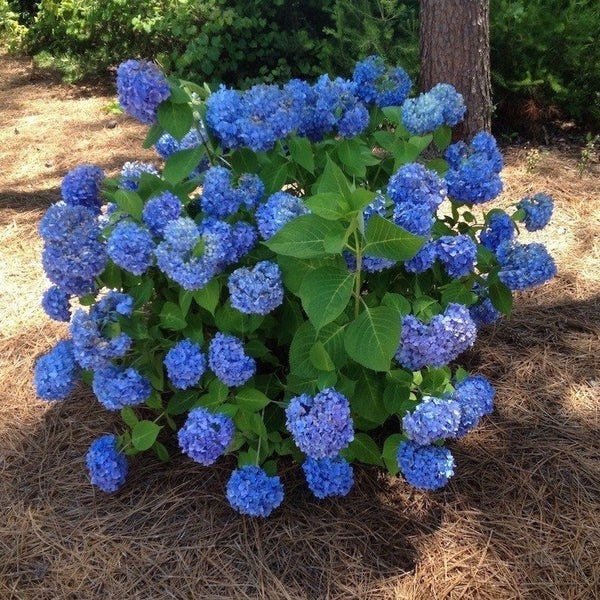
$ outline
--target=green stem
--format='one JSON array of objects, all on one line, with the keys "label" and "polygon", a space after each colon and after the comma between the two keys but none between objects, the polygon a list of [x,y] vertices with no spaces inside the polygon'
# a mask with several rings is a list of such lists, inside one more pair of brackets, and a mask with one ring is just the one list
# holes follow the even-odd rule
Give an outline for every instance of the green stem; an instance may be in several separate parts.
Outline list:
[{"label": "green stem", "polygon": [[360,302],[361,280],[362,258],[362,251],[357,231],[354,231],[355,249],[356,259],[355,282],[355,288],[354,292],[355,298],[355,318],[359,317]]}]

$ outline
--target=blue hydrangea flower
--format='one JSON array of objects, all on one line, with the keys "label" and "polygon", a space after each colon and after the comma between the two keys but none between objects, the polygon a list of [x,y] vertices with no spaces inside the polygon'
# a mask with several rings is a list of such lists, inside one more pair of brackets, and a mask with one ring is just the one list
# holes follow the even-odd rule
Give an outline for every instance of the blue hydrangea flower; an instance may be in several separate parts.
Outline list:
[{"label": "blue hydrangea flower", "polygon": [[489,297],[480,298],[477,303],[469,307],[469,311],[472,319],[477,327],[493,324],[495,322],[501,317],[501,313],[494,307]]},{"label": "blue hydrangea flower", "polygon": [[155,64],[145,61],[129,60],[120,64],[117,70],[117,87],[119,102],[122,108],[130,115],[136,118],[144,124],[151,125],[157,123],[157,111],[159,104],[169,98],[171,92],[165,76]]},{"label": "blue hydrangea flower", "polygon": [[465,151],[464,143],[459,142],[458,149],[453,144],[447,148],[445,155],[450,164],[450,168],[445,176],[449,195],[456,200],[471,204],[477,204],[486,202],[496,197],[501,193],[503,186],[499,174],[502,168],[502,157],[497,147],[494,137],[485,132],[480,132],[473,139],[469,148]]},{"label": "blue hydrangea flower", "polygon": [[130,317],[133,311],[134,303],[133,297],[126,293],[110,290],[103,296],[99,300],[96,304],[91,307],[90,312],[91,317],[98,323],[102,324],[109,320],[115,321],[115,314]]},{"label": "blue hydrangea flower", "polygon": [[162,237],[166,226],[168,222],[178,219],[181,215],[183,207],[180,199],[169,191],[165,191],[157,196],[149,199],[146,203],[143,210],[142,217],[144,222],[154,237]]},{"label": "blue hydrangea flower", "polygon": [[269,476],[259,466],[247,465],[234,471],[227,484],[226,491],[227,498],[232,507],[240,513],[255,517],[267,517],[282,503],[284,495],[283,487],[278,476]]},{"label": "blue hydrangea flower", "polygon": [[462,381],[456,385],[452,398],[460,407],[461,416],[459,426],[457,432],[457,436],[462,436],[475,427],[483,416],[490,414],[493,410],[494,404],[495,391],[493,387],[485,377],[478,375],[467,377]]},{"label": "blue hydrangea flower", "polygon": [[556,264],[544,245],[539,243],[523,244],[511,242],[502,242],[496,251],[496,255],[501,268],[499,275],[501,281],[512,290],[523,290],[540,285],[553,278],[557,271]]},{"label": "blue hydrangea flower", "polygon": [[437,490],[444,486],[454,473],[455,462],[450,450],[442,446],[421,446],[411,441],[403,441],[398,448],[397,458],[398,464],[401,472],[409,484],[420,489],[429,490]]},{"label": "blue hydrangea flower", "polygon": [[434,171],[429,170],[419,163],[410,163],[400,167],[396,173],[389,179],[387,190],[388,195],[397,206],[411,205],[427,207],[430,212],[434,212],[447,196],[447,190],[445,184]]},{"label": "blue hydrangea flower", "polygon": [[84,164],[78,166],[67,173],[63,179],[61,185],[61,194],[63,199],[66,204],[75,206],[79,205],[84,206],[98,212],[102,204],[102,199],[100,185],[105,176],[104,172],[100,166]]},{"label": "blue hydrangea flower", "polygon": [[238,221],[233,227],[231,233],[232,249],[231,260],[231,264],[235,263],[245,256],[255,247],[258,240],[258,232],[253,226],[243,221]]},{"label": "blue hydrangea flower", "polygon": [[227,266],[236,262],[250,250],[256,242],[256,233],[252,227],[242,222],[233,226],[228,223],[209,217],[202,221],[199,227],[204,247],[203,259],[214,268],[215,272],[220,272]]},{"label": "blue hydrangea flower", "polygon": [[402,124],[414,135],[423,135],[436,129],[442,125],[454,126],[462,120],[466,111],[466,107],[462,95],[457,92],[454,87],[448,84],[438,84],[428,92],[421,94],[415,98],[406,100],[402,106]]},{"label": "blue hydrangea flower", "polygon": [[481,244],[490,251],[495,252],[501,242],[512,240],[515,236],[515,227],[513,222],[509,215],[504,212],[500,212],[491,214],[488,220],[487,226],[481,230],[479,237]]},{"label": "blue hydrangea flower", "polygon": [[531,232],[537,231],[543,229],[549,222],[552,216],[553,210],[553,199],[547,194],[539,193],[531,197],[524,198],[517,204],[517,208],[521,209],[525,212],[525,216],[524,220],[526,229]]},{"label": "blue hydrangea flower", "polygon": [[206,466],[212,465],[225,451],[233,439],[235,428],[231,418],[223,414],[214,414],[201,406],[190,411],[184,425],[178,432],[178,439],[181,450],[196,462]]},{"label": "blue hydrangea flower", "polygon": [[86,461],[91,483],[107,493],[112,493],[117,491],[125,482],[128,471],[128,464],[127,459],[117,448],[117,437],[109,434],[96,439],[92,444],[87,454]]},{"label": "blue hydrangea flower", "polygon": [[51,206],[40,221],[39,230],[44,242],[42,262],[46,274],[50,280],[68,294],[81,296],[91,292],[95,287],[94,278],[103,271],[106,261],[106,248],[99,238],[99,224],[94,212],[83,206],[73,206],[60,202]]},{"label": "blue hydrangea flower", "polygon": [[352,467],[347,461],[340,457],[332,458],[324,458],[317,460],[308,456],[302,466],[309,488],[317,498],[323,499],[327,497],[338,496],[346,496],[354,484],[353,471]]},{"label": "blue hydrangea flower", "polygon": [[215,261],[205,256],[193,256],[193,251],[202,238],[200,230],[192,219],[185,217],[170,221],[164,227],[164,241],[157,246],[155,253],[159,269],[186,290],[193,291],[201,289],[212,279],[216,272]]},{"label": "blue hydrangea flower", "polygon": [[333,458],[354,439],[354,429],[348,400],[344,395],[332,388],[326,388],[313,397],[305,394],[292,398],[286,410],[286,425],[299,449],[306,454],[314,459]]},{"label": "blue hydrangea flower", "polygon": [[461,420],[461,406],[453,400],[424,396],[422,401],[412,413],[407,413],[403,419],[403,427],[408,439],[413,441],[420,445],[428,445],[436,441],[457,436]]},{"label": "blue hydrangea flower", "polygon": [[256,212],[256,219],[258,228],[260,235],[263,240],[268,240],[284,226],[288,222],[301,215],[307,214],[310,212],[301,199],[285,192],[277,192],[271,195],[265,203],[259,206]]},{"label": "blue hydrangea flower", "polygon": [[150,396],[152,389],[149,380],[132,367],[122,368],[112,365],[108,365],[97,369],[94,373],[92,388],[100,403],[109,410],[116,411],[126,406],[135,406],[141,404]]},{"label": "blue hydrangea flower", "polygon": [[[361,271],[372,273],[380,272],[396,265],[396,261],[367,255],[362,257]],[[357,264],[355,255],[354,255],[348,251],[344,251],[343,255],[349,270],[353,272],[356,271]]]},{"label": "blue hydrangea flower", "polygon": [[190,130],[180,141],[177,140],[167,132],[163,133],[156,143],[155,148],[156,152],[162,159],[167,160],[173,154],[178,151],[190,149],[200,146],[205,138],[204,131],[204,126],[201,120],[198,124],[199,128],[193,127]]},{"label": "blue hydrangea flower", "polygon": [[466,110],[466,106],[463,97],[452,85],[444,83],[439,83],[432,88],[428,93],[435,98],[441,107],[443,118],[443,124],[453,127],[463,120]]},{"label": "blue hydrangea flower", "polygon": [[145,163],[138,161],[134,161],[132,162],[126,162],[121,169],[119,187],[129,191],[138,191],[140,177],[144,172],[152,175],[158,176],[158,171],[152,163]]},{"label": "blue hydrangea flower", "polygon": [[71,313],[69,299],[70,301],[70,295],[66,292],[57,286],[52,286],[44,292],[41,304],[46,314],[56,321],[69,322]]},{"label": "blue hydrangea flower", "polygon": [[256,370],[256,363],[254,359],[245,354],[243,344],[241,340],[234,336],[218,332],[210,342],[208,359],[210,368],[223,383],[228,386],[240,386],[247,382],[254,374]]},{"label": "blue hydrangea flower", "polygon": [[230,170],[223,167],[212,167],[206,172],[200,202],[203,212],[210,216],[218,218],[225,218],[236,213],[239,209],[243,201],[242,195],[238,189],[234,189],[232,185],[232,174]]},{"label": "blue hydrangea flower", "polygon": [[400,106],[407,97],[412,86],[412,81],[406,72],[401,67],[387,68],[381,56],[369,56],[364,60],[357,63],[353,73],[353,80],[355,92],[359,99],[368,104],[375,104],[380,107],[393,106]]},{"label": "blue hydrangea flower", "polygon": [[442,367],[447,364],[468,348],[475,342],[477,331],[476,325],[471,318],[469,311],[465,306],[451,302],[442,315],[435,315],[429,324],[423,323],[411,314],[402,318],[402,333],[396,359],[401,365],[413,371],[428,366]]},{"label": "blue hydrangea flower", "polygon": [[122,221],[116,225],[107,242],[107,253],[114,263],[135,275],[142,275],[152,265],[155,246],[150,233],[148,230],[130,221]]},{"label": "blue hydrangea flower", "polygon": [[473,271],[477,257],[477,247],[474,241],[467,235],[458,235],[456,236],[443,236],[435,241],[436,254],[437,258],[441,261],[448,275],[453,278],[459,278],[467,275]]},{"label": "blue hydrangea flower", "polygon": [[164,359],[164,364],[167,370],[168,378],[175,388],[184,390],[196,385],[200,380],[206,369],[206,358],[199,345],[188,339],[184,339],[169,350]]},{"label": "blue hydrangea flower", "polygon": [[255,209],[264,195],[265,189],[264,184],[258,175],[250,173],[243,173],[238,180],[238,190],[244,204],[248,209]]},{"label": "blue hydrangea flower", "polygon": [[283,303],[284,293],[280,269],[277,264],[269,261],[263,261],[258,263],[251,269],[243,267],[235,270],[228,279],[228,287],[231,297],[231,305],[236,309],[246,314],[254,314],[265,315],[272,311]]},{"label": "blue hydrangea flower", "polygon": [[64,340],[57,343],[52,350],[37,359],[34,372],[34,381],[37,397],[46,400],[61,400],[67,397],[72,391],[78,379],[79,369],[76,363],[71,340]]},{"label": "blue hydrangea flower", "polygon": [[217,91],[209,95],[206,104],[207,109],[206,116],[206,122],[209,127],[225,149],[233,149],[237,148],[241,145],[240,136],[240,129],[239,118],[242,113],[242,100],[241,95],[238,91],[225,88],[222,85]]},{"label": "blue hydrangea flower", "polygon": [[426,242],[424,245],[413,258],[405,262],[404,266],[407,271],[413,273],[422,273],[429,269],[435,262],[437,253],[436,250],[436,244],[433,242]]}]

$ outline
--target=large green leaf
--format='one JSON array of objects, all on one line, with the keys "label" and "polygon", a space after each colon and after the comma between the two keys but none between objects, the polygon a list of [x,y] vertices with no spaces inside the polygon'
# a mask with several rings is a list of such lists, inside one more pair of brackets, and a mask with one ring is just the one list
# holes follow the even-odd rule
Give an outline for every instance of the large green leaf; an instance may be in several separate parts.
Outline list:
[{"label": "large green leaf", "polygon": [[366,243],[363,250],[365,254],[385,258],[392,260],[405,261],[413,258],[425,242],[424,238],[412,234],[388,220],[383,218],[378,215],[373,215],[369,220],[366,228],[365,235]]},{"label": "large green leaf", "polygon": [[188,133],[194,122],[193,113],[191,107],[186,104],[177,103],[166,101],[160,104],[157,111],[158,123],[169,133],[179,141]]},{"label": "large green leaf", "polygon": [[339,269],[335,267],[325,266],[308,273],[300,289],[300,296],[303,307],[314,327],[318,330],[338,317],[344,310],[348,304],[352,293],[354,278],[354,274],[345,269]]},{"label": "large green leaf", "polygon": [[345,235],[345,229],[341,223],[324,219],[316,215],[310,214],[299,216],[286,224],[264,244],[275,253],[298,258],[317,258],[328,254],[325,247],[325,240],[335,236],[343,239]]},{"label": "large green leaf", "polygon": [[315,167],[312,146],[309,140],[306,138],[297,137],[293,136],[288,139],[288,145],[291,157],[297,163],[312,174],[314,174]]},{"label": "large green leaf", "polygon": [[204,149],[201,146],[193,148],[177,151],[171,155],[166,162],[163,172],[163,176],[165,180],[174,185],[180,182],[192,172],[198,165],[204,155]]},{"label": "large green leaf", "polygon": [[316,340],[316,333],[314,328],[310,322],[306,321],[298,328],[290,345],[289,355],[290,369],[293,374],[301,378],[314,379],[318,378],[319,372],[312,364],[310,357],[310,352]]},{"label": "large green leaf", "polygon": [[132,441],[133,445],[137,450],[142,451],[149,449],[155,442],[161,429],[161,427],[152,421],[144,420],[139,422],[132,428]]},{"label": "large green leaf", "polygon": [[187,325],[185,317],[182,313],[181,308],[173,302],[168,301],[164,303],[159,316],[161,327],[171,330],[178,331],[184,329]]},{"label": "large green leaf", "polygon": [[375,371],[389,371],[390,362],[398,347],[400,338],[401,322],[397,310],[388,306],[380,306],[372,308],[367,308],[352,322],[348,326],[344,338],[345,348],[351,358],[360,364]]},{"label": "large green leaf", "polygon": [[328,256],[312,259],[299,259],[291,256],[279,255],[277,260],[282,272],[282,278],[285,286],[295,295],[299,295],[301,285],[308,274],[321,267],[328,266],[336,266],[339,268],[343,268],[347,265],[341,256]]},{"label": "large green leaf", "polygon": [[115,192],[115,202],[122,211],[130,215],[137,220],[141,220],[143,209],[143,201],[137,193],[129,190],[120,189]]},{"label": "large green leaf", "polygon": [[386,439],[383,446],[382,457],[390,475],[398,475],[399,469],[397,459],[397,454],[398,448],[401,442],[406,439],[404,435],[399,433],[388,436]]},{"label": "large green leaf", "polygon": [[312,213],[320,216],[328,220],[337,220],[342,219],[346,216],[350,209],[348,203],[340,194],[333,192],[326,192],[317,194],[305,199],[304,204],[310,209]]},{"label": "large green leaf", "polygon": [[325,167],[321,176],[317,182],[317,191],[319,194],[328,192],[335,193],[348,200],[352,191],[348,180],[338,165],[327,155],[327,161]]},{"label": "large green leaf", "polygon": [[374,440],[367,433],[357,433],[354,439],[346,450],[341,453],[348,452],[352,458],[361,462],[372,465],[383,466],[383,462],[380,449]]},{"label": "large green leaf", "polygon": [[497,310],[506,315],[510,315],[512,310],[513,300],[512,293],[510,289],[500,281],[494,281],[489,286],[489,296],[493,305]]},{"label": "large green leaf", "polygon": [[355,393],[351,397],[350,402],[353,413],[376,425],[381,425],[387,419],[388,415],[383,402],[384,381],[382,376],[362,367],[358,367],[352,371],[352,376],[356,381]]}]

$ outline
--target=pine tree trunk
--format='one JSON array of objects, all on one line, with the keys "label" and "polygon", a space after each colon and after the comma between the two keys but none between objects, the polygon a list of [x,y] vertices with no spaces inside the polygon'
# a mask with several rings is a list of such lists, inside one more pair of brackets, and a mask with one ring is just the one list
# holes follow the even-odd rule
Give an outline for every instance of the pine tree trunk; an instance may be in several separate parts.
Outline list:
[{"label": "pine tree trunk", "polygon": [[459,135],[470,140],[478,131],[485,130],[489,131],[491,127],[491,95],[489,29],[489,0],[420,0],[420,34],[421,68],[420,83],[422,91],[427,91],[437,83],[444,82],[452,84],[464,97],[467,107],[467,113]]}]

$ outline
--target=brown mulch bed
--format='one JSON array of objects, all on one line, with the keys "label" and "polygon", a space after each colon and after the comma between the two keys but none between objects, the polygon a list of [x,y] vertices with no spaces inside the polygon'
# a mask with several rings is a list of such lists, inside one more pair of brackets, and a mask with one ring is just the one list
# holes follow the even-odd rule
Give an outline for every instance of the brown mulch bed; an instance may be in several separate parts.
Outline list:
[{"label": "brown mulch bed", "polygon": [[442,492],[422,493],[370,469],[358,469],[356,486],[345,500],[318,502],[310,497],[296,469],[285,471],[285,504],[268,520],[248,520],[229,509],[222,490],[232,465],[225,461],[208,470],[180,457],[166,467],[147,457],[134,460],[128,484],[114,497],[99,493],[88,483],[84,456],[92,439],[116,428],[116,423],[84,389],[65,402],[50,405],[36,400],[31,381],[33,360],[65,334],[65,327],[46,318],[38,304],[46,285],[40,265],[41,244],[35,228],[44,210],[59,197],[60,177],[80,162],[98,163],[113,175],[126,160],[153,158],[139,147],[145,131],[126,117],[107,114],[103,109],[114,98],[102,91],[50,83],[32,72],[28,61],[0,56],[0,382],[0,598],[25,600],[106,598],[175,599],[474,599],[589,600],[600,597],[600,434],[598,401],[600,389],[600,170],[596,162],[580,177],[577,168],[578,148],[568,153],[544,147],[533,171],[526,170],[526,150],[507,148],[504,204],[541,190],[555,197],[557,212],[546,232],[524,235],[524,239],[546,241],[559,266],[559,274],[549,285],[517,296],[513,317],[485,331],[465,359],[471,370],[487,375],[497,388],[497,410],[473,433],[451,446],[458,464],[456,476]]}]

